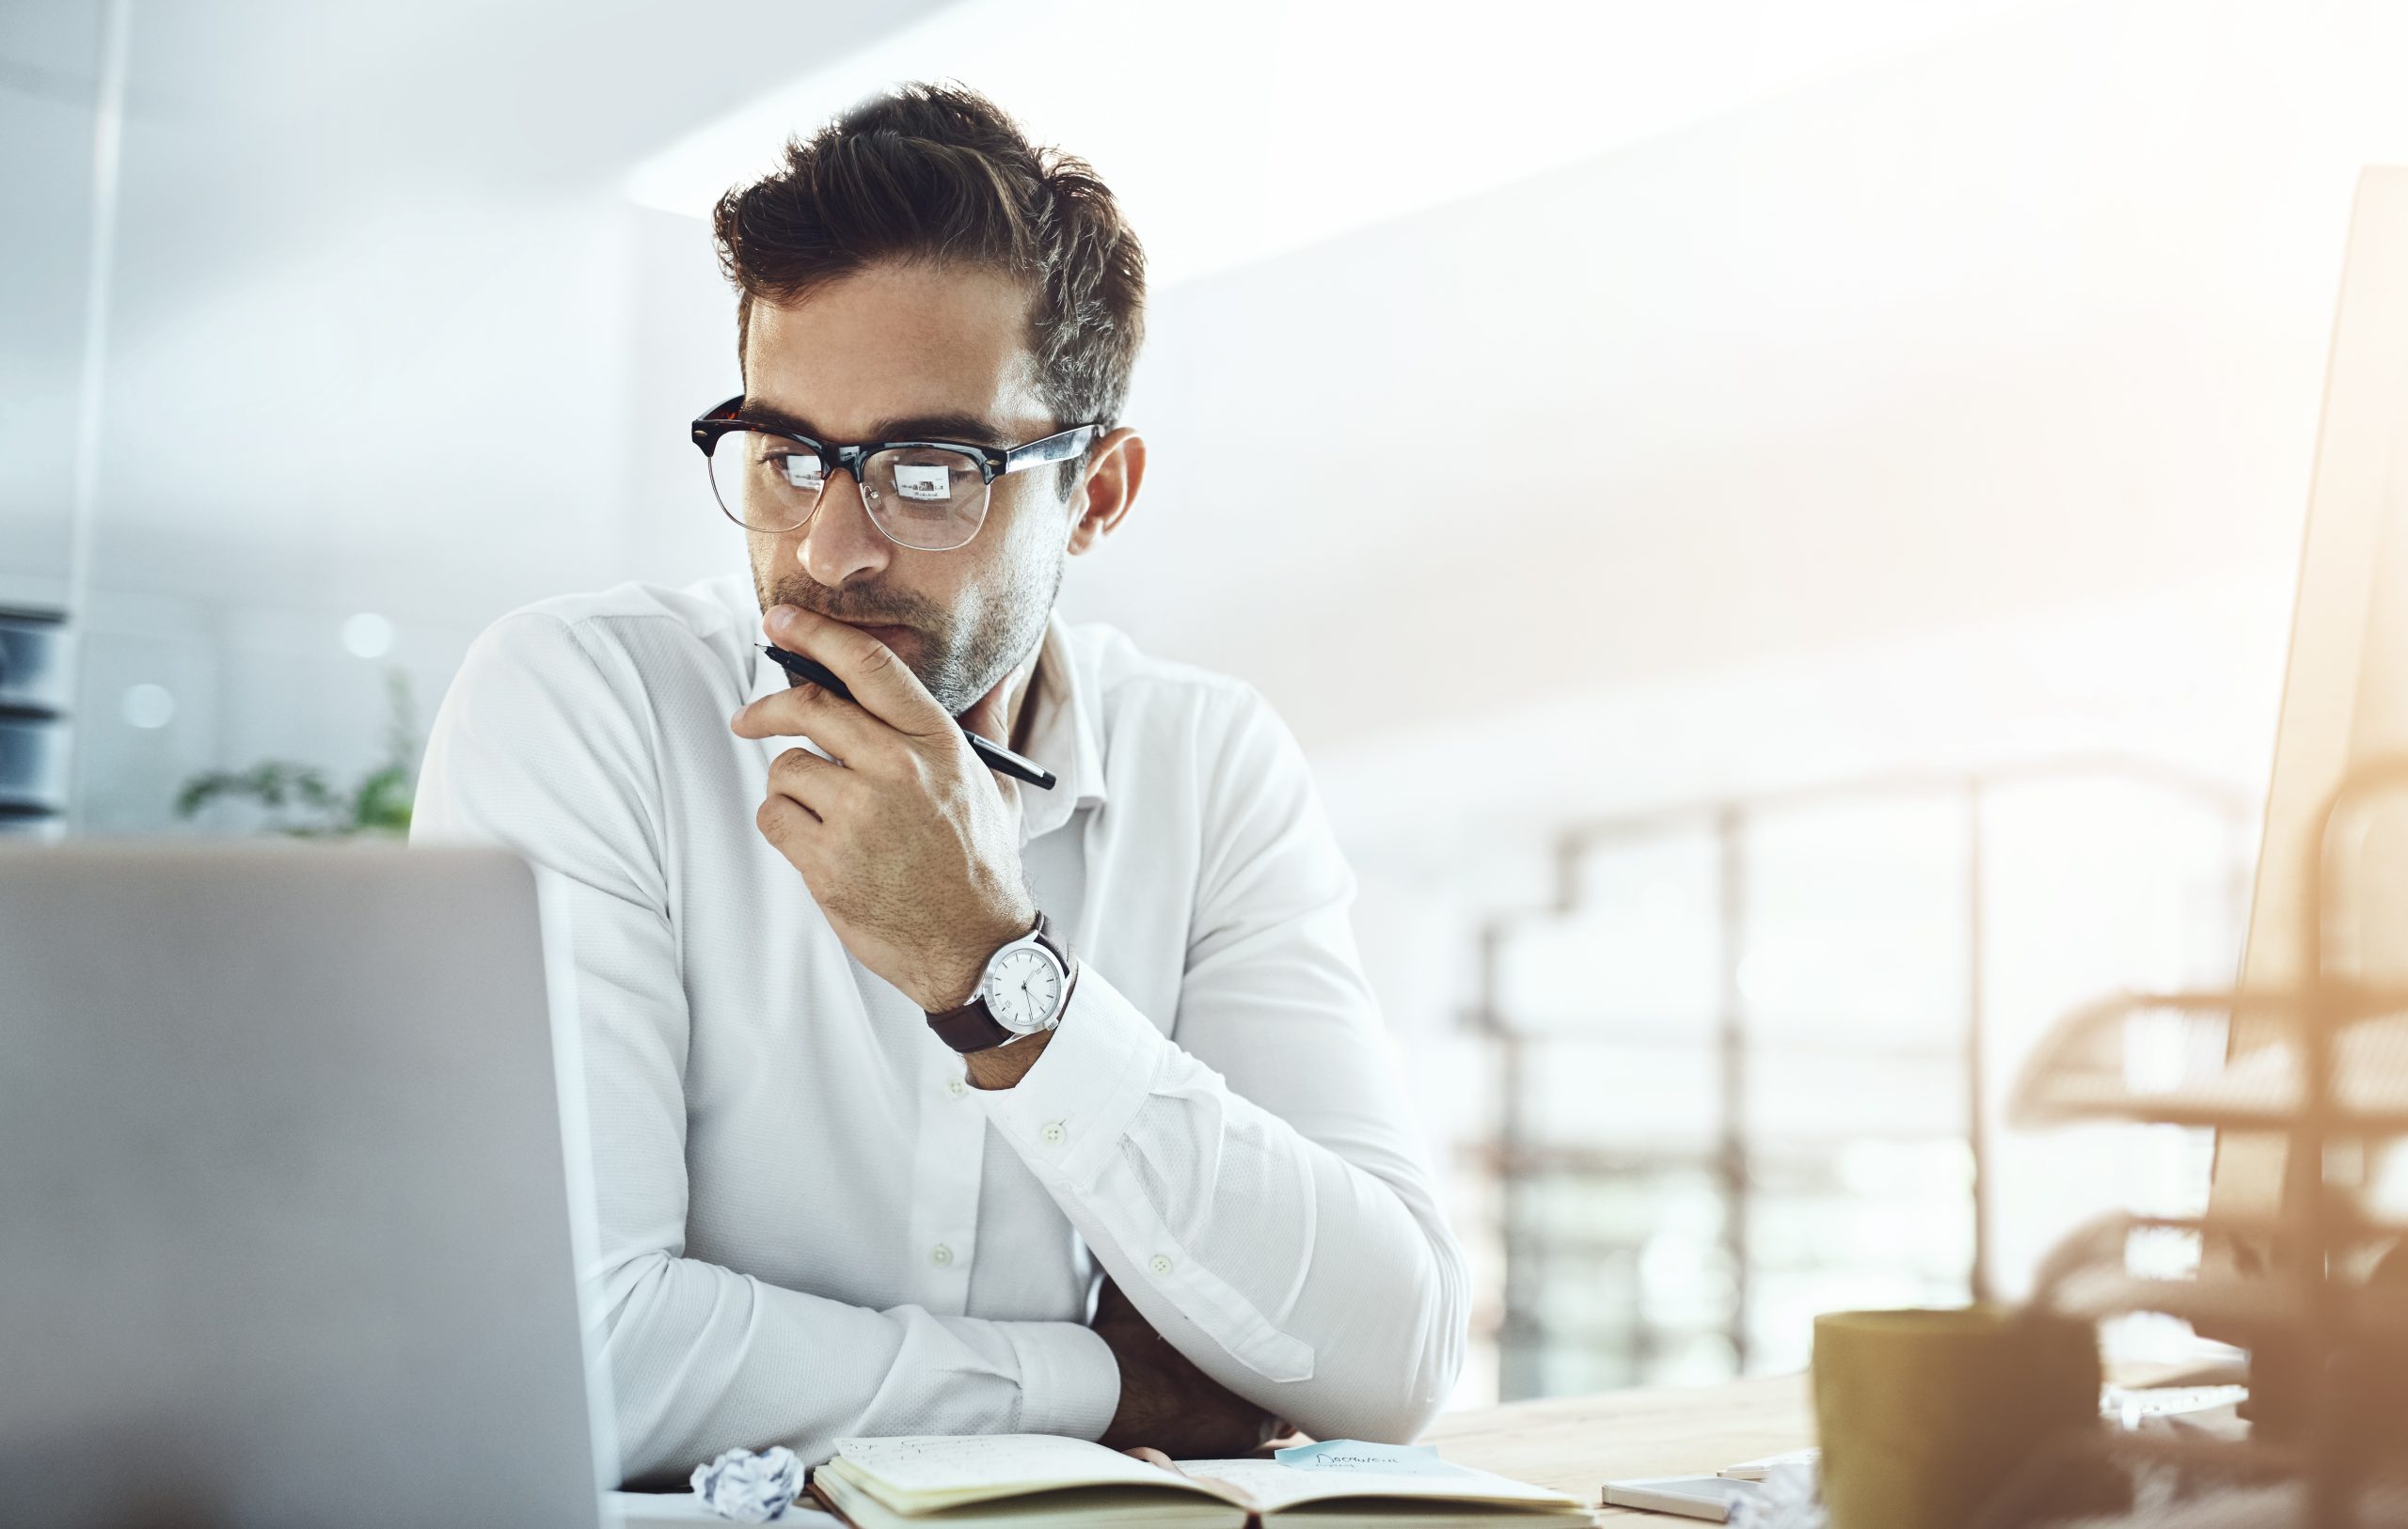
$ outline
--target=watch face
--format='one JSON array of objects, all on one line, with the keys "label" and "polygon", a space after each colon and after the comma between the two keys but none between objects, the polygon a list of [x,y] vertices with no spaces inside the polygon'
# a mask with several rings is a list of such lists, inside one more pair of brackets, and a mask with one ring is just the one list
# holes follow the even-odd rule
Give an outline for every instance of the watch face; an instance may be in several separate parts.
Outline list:
[{"label": "watch face", "polygon": [[1041,951],[1024,947],[1003,954],[989,969],[984,996],[990,1014],[1006,1027],[1024,1032],[1040,1028],[1053,1017],[1062,1000],[1062,974]]}]

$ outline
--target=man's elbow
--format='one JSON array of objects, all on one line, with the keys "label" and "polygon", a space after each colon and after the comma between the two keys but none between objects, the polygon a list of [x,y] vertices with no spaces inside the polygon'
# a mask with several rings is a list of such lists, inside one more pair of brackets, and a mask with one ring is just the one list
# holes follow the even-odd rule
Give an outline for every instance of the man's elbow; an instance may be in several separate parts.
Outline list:
[{"label": "man's elbow", "polygon": [[1317,1439],[1349,1439],[1370,1442],[1401,1445],[1413,1443],[1443,1408],[1453,1384],[1451,1371],[1442,1383],[1435,1378],[1413,1388],[1363,1387],[1361,1394],[1327,1400],[1317,1406],[1291,1406],[1282,1414],[1293,1427]]},{"label": "man's elbow", "polygon": [[1361,1424],[1346,1436],[1366,1442],[1401,1445],[1414,1443],[1443,1409],[1451,1386],[1451,1377],[1444,1387],[1434,1385],[1419,1394],[1375,1399],[1365,1411]]},{"label": "man's elbow", "polygon": [[588,1291],[595,1345],[609,1388],[624,1486],[642,1490],[677,1485],[695,1461],[689,1421],[681,1415],[673,1376],[685,1367],[675,1360],[689,1354],[693,1342],[689,1264],[664,1252],[653,1251],[631,1255],[594,1271]]},{"label": "man's elbow", "polygon": [[1375,1436],[1377,1442],[1402,1444],[1413,1442],[1445,1408],[1453,1394],[1464,1362],[1468,1314],[1458,1305],[1440,1319],[1432,1343],[1405,1386],[1400,1387],[1392,1403],[1383,1410],[1386,1415],[1378,1420],[1384,1431]]},{"label": "man's elbow", "polygon": [[1428,1288],[1428,1300],[1420,1328],[1422,1340],[1382,1419],[1390,1431],[1378,1436],[1378,1442],[1410,1443],[1444,1409],[1453,1394],[1465,1359],[1470,1304],[1468,1267],[1458,1243],[1442,1226],[1430,1236],[1435,1279]]},{"label": "man's elbow", "polygon": [[1443,1283],[1417,1329],[1419,1341],[1386,1363],[1374,1363],[1340,1396],[1327,1397],[1320,1407],[1296,1409],[1313,1416],[1286,1415],[1289,1421],[1316,1438],[1349,1438],[1370,1442],[1406,1444],[1413,1442],[1446,1406],[1452,1395],[1464,1363],[1468,1313],[1461,1277]]}]

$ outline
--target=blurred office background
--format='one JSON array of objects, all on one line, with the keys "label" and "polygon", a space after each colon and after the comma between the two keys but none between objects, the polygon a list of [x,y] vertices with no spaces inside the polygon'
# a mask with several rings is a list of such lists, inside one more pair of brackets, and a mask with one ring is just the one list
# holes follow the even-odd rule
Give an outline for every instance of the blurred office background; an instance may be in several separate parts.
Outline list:
[{"label": "blurred office background", "polygon": [[[2002,1133],[1993,1108],[2038,1027],[2097,992],[2228,979],[2244,912],[2350,192],[2361,164],[2408,156],[2408,5],[2317,0],[1618,0],[1606,4],[1112,6],[1104,0],[879,4],[17,0],[0,20],[0,598],[19,657],[0,732],[14,774],[0,828],[37,834],[249,832],[289,819],[230,794],[178,811],[191,781],[276,760],[314,767],[339,795],[408,749],[474,633],[520,602],[630,578],[676,583],[742,566],[682,426],[736,387],[731,309],[699,214],[721,187],[882,79],[958,75],[1094,164],[1123,195],[1155,261],[1149,339],[1130,416],[1154,444],[1147,497],[1119,538],[1071,568],[1066,607],[1259,685],[1304,740],[1363,885],[1356,927],[1481,1280],[1466,1402],[1798,1366],[1815,1310],[2017,1293],[2054,1234],[2102,1206],[2179,1206],[2204,1190],[2205,1143],[2188,1134]],[[2122,1334],[2130,1352],[2172,1351],[2182,1335],[2144,1325]]]}]

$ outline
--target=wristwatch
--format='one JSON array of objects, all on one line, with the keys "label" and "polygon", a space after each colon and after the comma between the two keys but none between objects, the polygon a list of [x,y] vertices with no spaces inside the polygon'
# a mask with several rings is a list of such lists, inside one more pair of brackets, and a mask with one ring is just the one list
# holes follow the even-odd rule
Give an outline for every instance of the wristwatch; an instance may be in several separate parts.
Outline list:
[{"label": "wristwatch", "polygon": [[957,1051],[970,1053],[1006,1044],[1057,1026],[1072,985],[1074,968],[1070,953],[1054,935],[1049,920],[1040,910],[1032,932],[1001,947],[990,956],[975,994],[965,1006],[927,1016],[931,1030]]}]

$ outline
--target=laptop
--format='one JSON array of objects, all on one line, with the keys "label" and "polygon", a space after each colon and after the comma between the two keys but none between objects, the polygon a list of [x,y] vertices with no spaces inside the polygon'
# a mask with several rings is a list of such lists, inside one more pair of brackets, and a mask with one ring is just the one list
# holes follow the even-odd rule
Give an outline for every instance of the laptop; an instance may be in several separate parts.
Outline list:
[{"label": "laptop", "polygon": [[578,1272],[593,1243],[568,982],[547,982],[535,881],[516,858],[495,850],[130,842],[0,847],[0,1521],[14,1525],[507,1525],[516,1529],[593,1529],[616,1472],[604,1380],[580,1316]]}]

